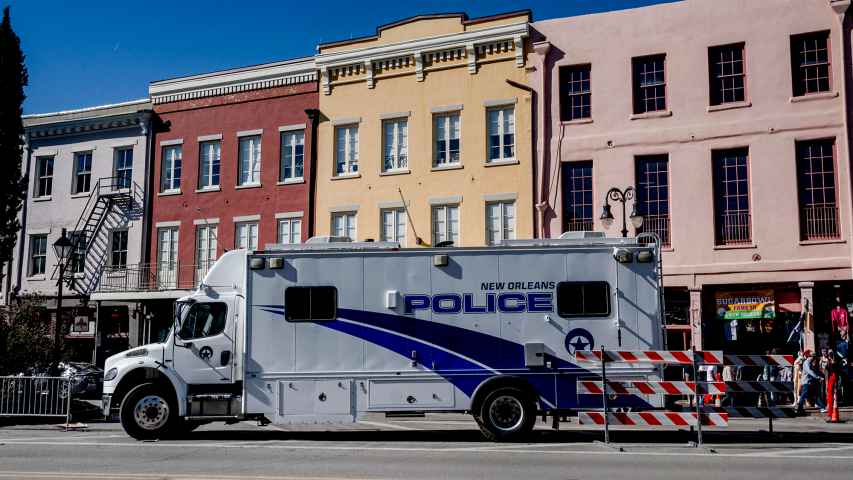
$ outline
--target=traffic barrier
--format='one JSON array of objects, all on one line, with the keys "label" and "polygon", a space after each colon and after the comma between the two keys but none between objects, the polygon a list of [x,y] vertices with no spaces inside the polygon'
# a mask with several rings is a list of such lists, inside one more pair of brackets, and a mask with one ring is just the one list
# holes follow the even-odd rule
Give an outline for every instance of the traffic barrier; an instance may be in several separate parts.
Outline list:
[{"label": "traffic barrier", "polygon": [[[606,421],[610,424],[626,426],[697,426],[697,414],[690,412],[631,412],[627,413],[613,412],[608,412]],[[578,425],[605,425],[604,412],[578,412]],[[703,426],[728,426],[728,415],[724,413],[714,413],[704,413],[701,416]]]},{"label": "traffic barrier", "polygon": [[726,391],[729,393],[793,393],[794,389],[793,382],[769,381],[725,381]]},{"label": "traffic barrier", "polygon": [[702,407],[703,413],[727,414],[730,418],[796,418],[795,408],[789,407]]},{"label": "traffic barrier", "polygon": [[6,376],[0,378],[0,416],[23,416],[66,417],[66,432],[70,423],[71,409],[71,379],[63,377],[40,377]]},{"label": "traffic barrier", "polygon": [[606,362],[611,363],[616,362],[639,363],[674,364],[693,364],[696,356],[696,363],[707,364],[723,364],[723,355],[721,351],[702,351],[698,352],[686,351],[575,351],[575,361],[600,362],[603,356]]},{"label": "traffic barrier", "polygon": [[[698,388],[699,394],[712,394],[716,395],[725,394],[727,391],[725,382],[701,382],[697,388],[695,382],[675,381],[631,381],[627,382],[607,381],[607,394],[658,394],[681,395],[694,395]],[[577,394],[602,394],[602,383],[598,381],[578,381]]]},{"label": "traffic barrier", "polygon": [[794,360],[793,355],[724,355],[724,365],[758,366],[793,366]]}]

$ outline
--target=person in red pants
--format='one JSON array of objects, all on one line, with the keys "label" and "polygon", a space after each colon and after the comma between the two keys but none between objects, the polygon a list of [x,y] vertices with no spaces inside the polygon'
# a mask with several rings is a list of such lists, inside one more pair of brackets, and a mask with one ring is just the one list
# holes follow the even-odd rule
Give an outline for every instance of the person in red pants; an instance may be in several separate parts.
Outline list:
[{"label": "person in red pants", "polygon": [[827,399],[828,415],[830,419],[837,419],[838,395],[838,383],[841,371],[834,352],[831,348],[827,353],[828,361],[826,365],[827,391]]}]

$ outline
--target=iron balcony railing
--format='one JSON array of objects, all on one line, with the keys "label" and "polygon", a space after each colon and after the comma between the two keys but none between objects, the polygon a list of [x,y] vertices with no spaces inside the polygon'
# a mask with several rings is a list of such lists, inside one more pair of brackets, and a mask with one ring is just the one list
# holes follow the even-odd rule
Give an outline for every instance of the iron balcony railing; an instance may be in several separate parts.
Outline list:
[{"label": "iron balcony railing", "polygon": [[572,220],[565,224],[565,231],[594,231],[594,221]]},{"label": "iron balcony railing", "polygon": [[652,216],[645,216],[641,232],[657,234],[661,240],[661,247],[666,248],[671,247],[671,222],[668,216],[664,215],[656,215]]},{"label": "iron balcony railing", "polygon": [[206,260],[204,261],[183,261],[133,264],[124,266],[106,265],[101,268],[99,284],[97,290],[103,292],[148,291],[175,290],[191,290],[196,288],[213,265],[216,260]]},{"label": "iron balcony railing", "polygon": [[840,239],[840,232],[838,214],[838,208],[835,206],[807,206],[802,208],[801,220],[802,224],[801,229],[803,240],[817,240]]},{"label": "iron balcony railing", "polygon": [[737,213],[735,214],[726,214],[717,216],[717,245],[743,245],[752,243],[751,232],[751,216],[747,213]]}]

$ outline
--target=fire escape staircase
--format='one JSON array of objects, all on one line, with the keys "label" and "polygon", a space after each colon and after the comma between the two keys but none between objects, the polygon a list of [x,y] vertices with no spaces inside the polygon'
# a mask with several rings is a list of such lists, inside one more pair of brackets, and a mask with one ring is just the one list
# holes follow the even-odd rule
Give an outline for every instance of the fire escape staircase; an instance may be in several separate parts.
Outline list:
[{"label": "fire escape staircase", "polygon": [[[73,246],[71,256],[82,253],[84,259],[94,244],[95,234],[99,229],[107,215],[115,205],[128,210],[132,209],[132,180],[122,177],[106,177],[98,180],[91,192],[86,205],[82,212],[74,229],[70,233]],[[59,278],[59,265],[57,264],[51,277],[55,280]],[[78,251],[81,242],[85,242],[85,249],[83,253]],[[71,267],[70,261],[67,268]],[[66,280],[69,276],[66,272]]]}]

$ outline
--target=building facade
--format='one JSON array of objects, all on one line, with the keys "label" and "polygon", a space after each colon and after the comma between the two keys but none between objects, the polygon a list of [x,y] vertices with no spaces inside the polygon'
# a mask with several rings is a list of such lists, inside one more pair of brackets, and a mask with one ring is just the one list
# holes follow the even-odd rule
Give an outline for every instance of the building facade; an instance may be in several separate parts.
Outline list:
[{"label": "building facade", "polygon": [[[848,117],[844,107],[848,100],[850,19],[844,17],[850,0],[721,0],[714,2],[690,0],[651,7],[532,23],[533,85],[542,94],[538,120],[541,130],[537,164],[538,235],[555,237],[568,230],[603,230],[599,217],[608,189],[634,187],[645,219],[639,231],[627,223],[631,235],[647,230],[662,236],[670,348],[684,347],[768,350],[774,346],[797,350],[787,339],[805,307],[810,311],[805,328],[805,348],[821,347],[832,334],[832,310],[853,308],[851,277],[851,202]],[[763,298],[765,311],[735,316],[725,307],[743,297]],[[609,235],[618,235],[623,213],[614,206],[615,225]]]},{"label": "building facade", "polygon": [[140,281],[113,285],[98,295],[109,298],[142,297],[145,311],[153,318],[149,340],[156,341],[170,326],[172,301],[195,289],[224,249],[244,248],[257,250],[270,243],[304,242],[311,234],[310,225],[311,147],[314,135],[308,110],[317,109],[318,83],[313,58],[306,58],[154,82],[150,86],[150,93],[157,119],[152,151],[150,244],[138,267]]},{"label": "building facade", "polygon": [[75,246],[65,272],[66,282],[62,306],[75,310],[75,320],[71,335],[77,341],[79,360],[95,361],[137,344],[141,318],[132,299],[122,302],[100,301],[90,298],[103,281],[113,281],[128,274],[128,266],[138,262],[146,248],[147,189],[149,138],[152,113],[150,101],[143,100],[91,108],[23,117],[26,137],[23,166],[30,179],[28,195],[21,213],[22,226],[8,281],[11,297],[26,293],[38,293],[46,297],[46,307],[55,314],[57,303],[58,262],[52,246],[65,230]]},{"label": "building facade", "polygon": [[532,236],[532,197],[531,112],[526,53],[530,11],[470,19],[464,14],[424,15],[379,27],[375,36],[322,44],[315,59],[322,78],[318,143],[316,226],[317,235],[343,235],[358,240],[397,241],[407,248],[450,242],[457,246],[496,244],[502,239],[525,238]]}]

